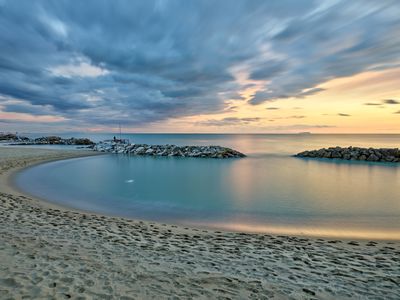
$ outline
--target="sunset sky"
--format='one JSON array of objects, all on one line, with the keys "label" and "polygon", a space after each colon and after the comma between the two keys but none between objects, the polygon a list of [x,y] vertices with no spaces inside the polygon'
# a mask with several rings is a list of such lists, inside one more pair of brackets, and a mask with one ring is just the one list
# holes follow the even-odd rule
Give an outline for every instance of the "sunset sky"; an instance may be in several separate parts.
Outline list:
[{"label": "sunset sky", "polygon": [[37,132],[115,131],[120,123],[126,132],[182,132],[269,133],[313,132],[318,133],[400,133],[400,4],[399,0],[363,1],[258,0],[137,1],[30,1],[0,0],[0,131]]}]

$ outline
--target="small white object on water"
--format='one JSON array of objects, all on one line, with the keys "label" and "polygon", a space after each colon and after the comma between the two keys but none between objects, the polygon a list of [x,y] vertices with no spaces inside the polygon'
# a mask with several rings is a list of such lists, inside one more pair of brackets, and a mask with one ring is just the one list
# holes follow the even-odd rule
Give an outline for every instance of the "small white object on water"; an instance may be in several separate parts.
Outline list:
[{"label": "small white object on water", "polygon": [[132,183],[135,181],[132,179],[128,179],[130,180],[125,180],[125,183]]}]

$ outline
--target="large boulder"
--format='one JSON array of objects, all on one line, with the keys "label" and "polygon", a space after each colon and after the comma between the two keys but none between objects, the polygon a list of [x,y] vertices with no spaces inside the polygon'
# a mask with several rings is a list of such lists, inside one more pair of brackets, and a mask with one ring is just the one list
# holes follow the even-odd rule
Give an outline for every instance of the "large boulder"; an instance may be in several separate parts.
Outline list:
[{"label": "large boulder", "polygon": [[374,162],[379,160],[379,157],[377,156],[373,153],[366,159],[369,161],[373,161]]},{"label": "large boulder", "polygon": [[144,154],[146,151],[144,147],[141,146],[139,147],[136,149],[135,148],[134,154],[139,155]]}]

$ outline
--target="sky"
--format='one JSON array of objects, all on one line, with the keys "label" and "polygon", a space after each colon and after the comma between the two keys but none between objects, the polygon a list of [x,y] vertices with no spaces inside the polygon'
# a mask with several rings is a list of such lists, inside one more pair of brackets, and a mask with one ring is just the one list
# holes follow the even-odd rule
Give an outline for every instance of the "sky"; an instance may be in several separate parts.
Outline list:
[{"label": "sky", "polygon": [[300,0],[211,0],[103,1],[99,0],[63,1],[0,0],[0,132],[111,132],[117,130],[120,124],[125,132],[256,133],[285,133],[302,132],[325,133],[400,133],[400,2],[396,0],[342,0],[322,1]]}]

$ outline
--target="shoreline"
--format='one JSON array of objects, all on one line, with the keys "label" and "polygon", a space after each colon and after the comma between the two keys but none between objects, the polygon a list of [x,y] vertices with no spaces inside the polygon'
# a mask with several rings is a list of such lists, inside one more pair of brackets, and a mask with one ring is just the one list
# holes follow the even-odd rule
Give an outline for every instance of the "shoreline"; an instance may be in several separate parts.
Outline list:
[{"label": "shoreline", "polygon": [[[100,153],[87,151],[73,150],[44,149],[26,148],[27,151],[48,151],[53,153],[56,155],[54,157],[46,158],[38,158],[38,160],[31,161],[26,161],[21,165],[2,172],[4,170],[0,170],[0,190],[4,192],[16,195],[28,197],[36,203],[44,206],[49,208],[54,207],[60,209],[70,209],[79,212],[79,210],[69,207],[57,204],[35,196],[27,193],[18,188],[15,183],[15,179],[18,174],[26,169],[32,168],[39,165],[51,162],[56,162],[56,161],[88,157],[92,156],[105,155],[105,153]],[[6,147],[9,149],[20,149],[18,145],[18,147]],[[87,213],[89,212],[81,211]]]},{"label": "shoreline", "polygon": [[[106,155],[106,153],[101,153],[85,155],[83,152],[82,155],[75,156],[62,158],[56,158],[47,160],[39,161],[24,167],[17,168],[11,171],[10,174],[5,175],[6,184],[5,185],[9,190],[12,193],[23,196],[32,200],[38,204],[46,208],[52,208],[86,214],[96,214],[101,216],[101,214],[94,212],[82,210],[75,208],[71,206],[64,205],[49,201],[45,199],[28,193],[20,189],[15,182],[18,175],[28,169],[47,163],[61,161],[65,160],[85,158],[97,155]],[[2,185],[0,181],[0,188],[2,188]],[[0,174],[0,179],[1,181],[2,174]],[[62,150],[54,150],[57,151],[64,151]]]},{"label": "shoreline", "polygon": [[[342,230],[340,234],[335,230],[328,227],[321,227],[309,225],[307,226],[300,226],[280,224],[258,225],[253,226],[242,224],[235,225],[228,223],[217,223],[213,224],[193,222],[183,223],[165,222],[170,226],[176,226],[181,228],[188,227],[201,230],[216,231],[226,233],[232,233],[279,235],[302,238],[315,239],[335,239],[343,241],[365,241],[400,242],[400,234],[397,232],[370,231],[360,230]],[[110,153],[73,150],[61,150],[57,149],[55,153],[60,153],[60,157],[41,160],[25,166],[13,169],[10,174],[6,175],[7,180],[6,187],[12,192],[20,194],[31,199],[48,208],[53,208],[80,213],[109,217],[118,218],[155,224],[166,223],[163,221],[141,219],[140,217],[129,217],[103,213],[81,209],[75,207],[57,203],[48,200],[28,193],[20,189],[15,183],[15,179],[18,174],[26,169],[34,167],[46,163],[72,159],[83,159],[87,157],[110,154]],[[4,189],[1,185],[1,175],[0,178],[0,190]],[[40,149],[29,148],[35,151]]]},{"label": "shoreline", "polygon": [[[303,299],[311,297],[321,299],[363,297],[395,299],[400,282],[400,243],[396,241],[379,241],[256,234],[193,228],[109,216],[67,208],[27,196],[10,186],[11,177],[24,168],[45,162],[40,160],[47,156],[46,162],[83,154],[77,152],[70,154],[56,150],[28,149],[8,152],[11,158],[4,158],[4,147],[0,152],[0,271],[0,297],[22,297],[35,298],[58,297],[133,298],[167,298],[173,295],[184,298],[192,297],[202,299],[222,297],[233,298],[248,298]],[[43,152],[41,158],[31,153]],[[55,157],[49,157],[51,151]]]}]

